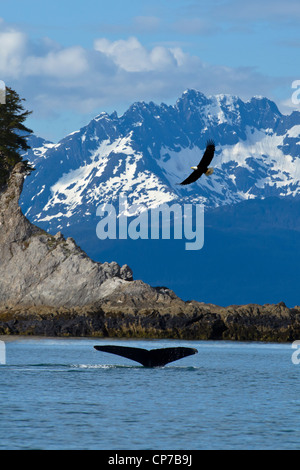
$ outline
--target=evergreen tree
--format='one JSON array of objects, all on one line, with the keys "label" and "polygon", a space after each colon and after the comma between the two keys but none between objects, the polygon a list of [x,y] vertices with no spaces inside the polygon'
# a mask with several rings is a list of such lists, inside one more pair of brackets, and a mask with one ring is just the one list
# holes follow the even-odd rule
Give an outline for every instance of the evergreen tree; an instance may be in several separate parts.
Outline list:
[{"label": "evergreen tree", "polygon": [[34,169],[21,157],[20,152],[27,151],[30,147],[27,143],[27,138],[33,131],[27,128],[24,124],[24,122],[31,112],[24,109],[22,102],[26,100],[20,98],[17,92],[8,87],[6,89],[6,104],[0,104],[0,187],[6,183],[13,168],[19,162],[24,161],[28,173]]}]

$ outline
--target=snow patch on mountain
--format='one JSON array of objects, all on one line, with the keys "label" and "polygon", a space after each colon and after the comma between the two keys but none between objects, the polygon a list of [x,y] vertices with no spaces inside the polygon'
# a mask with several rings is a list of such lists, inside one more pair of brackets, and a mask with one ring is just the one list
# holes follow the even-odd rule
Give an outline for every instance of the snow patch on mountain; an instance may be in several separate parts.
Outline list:
[{"label": "snow patch on mountain", "polygon": [[[300,135],[300,125],[294,125],[287,133],[287,135],[288,137],[297,138],[299,139]],[[299,146],[300,142],[300,141],[298,141],[297,143]]]}]

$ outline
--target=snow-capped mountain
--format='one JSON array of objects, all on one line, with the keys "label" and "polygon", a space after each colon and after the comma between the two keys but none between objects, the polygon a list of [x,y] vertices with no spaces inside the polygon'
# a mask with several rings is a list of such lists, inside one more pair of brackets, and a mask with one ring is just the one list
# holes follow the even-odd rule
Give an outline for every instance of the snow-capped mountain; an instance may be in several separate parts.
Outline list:
[{"label": "snow-capped mountain", "polygon": [[[196,90],[188,90],[172,105],[136,102],[122,115],[101,113],[86,126],[72,133],[56,144],[32,137],[29,143],[33,148],[24,156],[37,168],[26,180],[21,200],[23,210],[31,221],[46,229],[56,231],[94,218],[98,204],[115,201],[121,193],[125,193],[130,203],[139,203],[151,209],[165,202],[200,202],[211,208],[226,204],[237,203],[246,199],[263,198],[270,196],[300,196],[300,112],[295,112],[288,116],[282,115],[274,102],[258,96],[246,102],[235,96],[226,95],[206,96]],[[203,176],[195,183],[185,188],[177,185],[191,173],[190,167],[198,164],[203,153],[208,139],[213,139],[217,147],[212,165],[216,171],[210,177]]]}]

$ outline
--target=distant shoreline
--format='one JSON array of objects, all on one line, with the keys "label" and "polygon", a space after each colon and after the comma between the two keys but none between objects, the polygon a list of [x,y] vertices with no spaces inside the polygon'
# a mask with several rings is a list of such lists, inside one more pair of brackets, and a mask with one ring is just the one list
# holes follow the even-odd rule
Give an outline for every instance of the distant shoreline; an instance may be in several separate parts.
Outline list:
[{"label": "distant shoreline", "polygon": [[209,304],[192,303],[195,308],[189,308],[191,303],[187,302],[187,310],[171,313],[172,309],[164,311],[141,309],[137,311],[127,306],[117,306],[98,305],[71,309],[63,308],[56,309],[49,307],[19,307],[0,309],[0,335],[7,336],[12,336],[73,337],[152,339],[205,340],[255,341],[268,342],[292,342],[300,338],[300,307],[289,309],[284,303],[260,306],[255,304],[240,306],[220,307]]}]

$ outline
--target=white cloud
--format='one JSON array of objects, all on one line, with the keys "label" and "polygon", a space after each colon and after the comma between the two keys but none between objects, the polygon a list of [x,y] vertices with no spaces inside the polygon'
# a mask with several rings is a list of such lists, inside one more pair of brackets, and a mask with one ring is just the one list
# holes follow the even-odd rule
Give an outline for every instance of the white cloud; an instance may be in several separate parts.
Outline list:
[{"label": "white cloud", "polygon": [[104,38],[96,40],[94,44],[95,49],[110,58],[118,66],[126,72],[140,72],[162,70],[177,65],[177,62],[172,50],[165,47],[156,46],[152,50],[148,51],[134,36],[126,40],[120,40],[112,42]]},{"label": "white cloud", "polygon": [[[26,48],[27,38],[25,34],[14,29],[10,29],[4,28],[4,30],[0,31],[0,71],[3,76],[3,73],[10,78],[19,76],[22,70],[22,62],[23,58],[26,53]],[[0,25],[3,24],[3,21]]]},{"label": "white cloud", "polygon": [[96,40],[94,44],[95,50],[100,52],[111,59],[112,61],[122,69],[128,72],[138,72],[151,70],[148,55],[146,50],[139,42],[136,38],[132,37],[127,40],[121,40],[112,42],[104,38]]},{"label": "white cloud", "polygon": [[24,67],[23,74],[27,76],[38,75],[46,75],[52,77],[57,77],[61,78],[68,77],[76,77],[90,70],[84,49],[80,47],[72,47],[56,51],[50,51],[45,57],[33,56],[24,57]]},{"label": "white cloud", "polygon": [[103,110],[110,110],[124,111],[132,102],[141,100],[148,101],[173,102],[186,88],[194,88],[206,94],[229,93],[248,98],[257,94],[270,96],[270,90],[277,84],[276,80],[261,75],[251,68],[234,68],[204,63],[198,56],[188,54],[180,47],[172,47],[165,45],[156,45],[148,49],[135,37],[113,41],[103,38],[94,40],[94,49],[84,48],[78,45],[71,47],[63,47],[47,37],[34,44],[26,34],[8,26],[4,22],[0,22],[0,78],[4,80],[8,86],[12,86],[22,97],[26,98],[28,108],[33,110],[35,118],[46,119],[73,112],[81,114],[98,113]]}]

